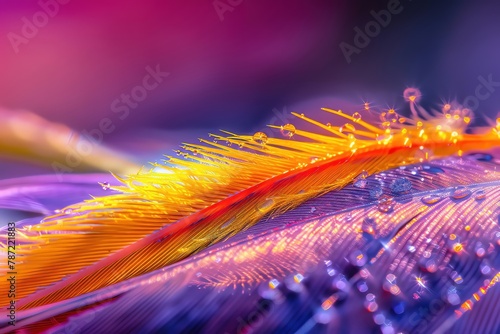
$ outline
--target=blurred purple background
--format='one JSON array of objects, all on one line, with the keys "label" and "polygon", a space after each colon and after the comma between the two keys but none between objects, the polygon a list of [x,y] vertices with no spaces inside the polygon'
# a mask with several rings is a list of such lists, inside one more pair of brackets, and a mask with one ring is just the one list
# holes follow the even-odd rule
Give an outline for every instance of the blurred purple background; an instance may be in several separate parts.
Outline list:
[{"label": "blurred purple background", "polygon": [[[500,83],[499,2],[495,1],[400,1],[398,13],[391,16],[389,24],[381,29],[359,53],[352,54],[348,63],[339,45],[343,42],[354,45],[355,27],[364,30],[367,23],[374,20],[372,11],[386,10],[395,1],[307,1],[221,0],[170,2],[156,0],[99,2],[74,0],[6,1],[0,1],[0,106],[13,110],[29,110],[51,121],[65,124],[79,132],[98,128],[103,117],[113,120],[114,130],[102,140],[104,144],[137,155],[141,161],[154,160],[156,156],[183,141],[195,139],[209,131],[224,129],[242,133],[252,133],[277,116],[275,110],[292,112],[300,105],[300,112],[313,113],[329,99],[341,98],[356,106],[366,100],[397,107],[403,106],[402,92],[408,85],[422,89],[424,103],[433,106],[445,99],[456,98],[460,101],[475,93],[479,75]],[[123,101],[114,102],[144,83],[147,67],[169,73],[138,103],[125,112]],[[50,171],[50,168],[31,168],[3,158],[0,162],[0,178]],[[500,88],[493,88],[487,99],[481,100],[476,112],[494,117],[499,110]],[[26,27],[26,20],[35,25],[35,32]],[[40,10],[54,15],[39,14]]]}]

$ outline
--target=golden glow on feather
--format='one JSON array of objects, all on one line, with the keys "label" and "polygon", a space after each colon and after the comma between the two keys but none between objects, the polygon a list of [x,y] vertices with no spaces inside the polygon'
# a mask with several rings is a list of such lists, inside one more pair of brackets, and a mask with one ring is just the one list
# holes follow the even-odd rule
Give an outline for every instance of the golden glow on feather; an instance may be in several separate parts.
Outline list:
[{"label": "golden glow on feather", "polygon": [[[251,136],[224,132],[226,136],[212,135],[214,142],[200,139],[200,144],[185,144],[178,153],[182,158],[169,156],[166,165],[154,163],[152,169],[119,179],[124,185],[113,188],[121,193],[89,200],[69,207],[24,231],[26,243],[17,250],[22,262],[17,265],[18,298],[30,295],[41,287],[52,286],[19,302],[19,308],[24,309],[69,298],[175,263],[208,246],[231,236],[255,224],[266,215],[283,212],[293,208],[311,198],[345,186],[361,173],[371,174],[393,167],[474,150],[491,148],[500,144],[500,131],[495,126],[492,132],[481,134],[468,134],[464,131],[468,123],[465,116],[457,114],[458,118],[440,115],[399,118],[392,108],[384,116],[383,129],[364,121],[358,113],[349,115],[337,110],[325,108],[323,110],[347,121],[343,126],[326,125],[300,114],[291,113],[300,120],[317,126],[318,132],[301,130],[299,125],[272,126],[288,133],[287,139],[271,138],[261,131]],[[409,95],[410,107],[415,108],[419,96]],[[7,305],[7,296],[0,296],[0,305]]]}]

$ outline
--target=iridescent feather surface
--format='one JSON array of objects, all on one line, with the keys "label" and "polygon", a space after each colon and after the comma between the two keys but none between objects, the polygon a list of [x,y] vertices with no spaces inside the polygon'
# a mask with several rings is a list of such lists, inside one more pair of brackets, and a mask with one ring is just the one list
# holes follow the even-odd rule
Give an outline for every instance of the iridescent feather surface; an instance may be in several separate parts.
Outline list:
[{"label": "iridescent feather surface", "polygon": [[[153,169],[120,179],[122,186],[111,186],[101,178],[102,187],[114,192],[65,207],[50,216],[55,207],[43,202],[43,195],[33,192],[27,207],[39,202],[43,220],[31,218],[18,223],[20,246],[18,320],[16,328],[28,332],[77,332],[92,333],[191,332],[224,333],[242,332],[289,333],[330,332],[353,333],[368,332],[397,333],[442,332],[499,331],[498,310],[500,250],[499,151],[500,123],[484,129],[468,130],[472,115],[469,110],[446,104],[441,112],[426,112],[418,103],[421,94],[413,88],[404,91],[413,117],[402,118],[392,108],[382,114],[380,127],[365,121],[357,111],[353,115],[330,109],[333,121],[344,125],[323,124],[297,113],[298,120],[312,124],[317,130],[300,130],[299,123],[282,125],[283,138],[269,138],[262,131],[248,137],[231,134],[197,145],[185,145],[180,158],[171,157],[164,165],[154,164]],[[0,198],[2,206],[12,205],[8,196]],[[10,330],[2,319],[3,331]]]}]

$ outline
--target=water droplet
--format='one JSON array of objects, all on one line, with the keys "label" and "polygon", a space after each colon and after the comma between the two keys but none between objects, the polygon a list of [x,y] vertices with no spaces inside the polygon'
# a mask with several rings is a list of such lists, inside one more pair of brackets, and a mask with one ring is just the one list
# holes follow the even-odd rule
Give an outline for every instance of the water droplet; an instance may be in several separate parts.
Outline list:
[{"label": "water droplet", "polygon": [[330,276],[334,276],[337,272],[332,268],[328,268],[327,270],[327,274]]},{"label": "water droplet", "polygon": [[290,138],[294,136],[296,132],[296,129],[294,125],[290,124],[286,124],[286,125],[281,126],[281,134],[286,137]]},{"label": "water droplet", "polygon": [[355,180],[353,185],[358,188],[365,188],[367,184],[367,181],[365,179],[361,178]]},{"label": "water droplet", "polygon": [[[391,126],[391,123],[388,121],[384,121],[383,123],[382,121],[381,127],[382,125],[382,129],[389,130],[390,130]],[[384,114],[383,112],[382,116],[385,120],[385,112]],[[379,137],[378,135],[377,138]]]},{"label": "water droplet", "polygon": [[445,173],[445,171],[441,168],[436,166],[428,165],[424,165],[423,168],[424,171],[429,172],[434,174]]},{"label": "water droplet", "polygon": [[269,300],[274,300],[278,299],[282,297],[282,294],[278,287],[280,284],[279,280],[273,279],[272,280],[259,286],[259,293],[262,298]]},{"label": "water droplet", "polygon": [[401,291],[400,287],[396,284],[392,284],[389,289],[389,292],[394,295],[395,295],[395,296],[400,294],[401,292]]},{"label": "water droplet", "polygon": [[354,125],[350,124],[351,123],[347,123],[345,124],[339,128],[339,132],[344,133],[354,132],[355,130],[355,129]]},{"label": "water droplet", "polygon": [[456,292],[452,292],[454,293],[449,293],[447,296],[447,301],[452,305],[459,305],[461,301],[460,298]]},{"label": "water droplet", "polygon": [[377,207],[379,211],[385,213],[389,213],[393,208],[393,198],[387,195],[384,195],[380,197]]},{"label": "water droplet", "polygon": [[268,140],[268,136],[263,132],[256,132],[253,136],[253,140],[259,144],[264,145],[266,144]]},{"label": "water droplet", "polygon": [[355,250],[350,256],[350,263],[358,267],[361,267],[365,265],[368,259],[366,255],[361,251],[359,250]]},{"label": "water droplet", "polygon": [[486,192],[483,190],[481,189],[477,191],[476,192],[474,195],[475,200],[480,201],[485,199],[486,197]]},{"label": "water droplet", "polygon": [[403,193],[409,191],[412,187],[412,185],[409,179],[405,177],[402,177],[397,179],[393,180],[390,186],[392,192],[395,193]]},{"label": "water droplet", "polygon": [[435,194],[432,194],[424,196],[422,199],[421,199],[424,204],[431,205],[438,203],[443,198],[439,195]]},{"label": "water droplet", "polygon": [[391,273],[386,275],[386,279],[389,283],[394,284],[395,284],[396,280],[396,276],[393,274]]},{"label": "water droplet", "polygon": [[392,123],[394,123],[398,122],[399,116],[395,111],[394,109],[389,109],[385,114],[385,121]]},{"label": "water droplet", "polygon": [[378,310],[378,304],[374,301],[370,301],[366,300],[364,304],[366,309],[370,312],[374,312]]},{"label": "water droplet", "polygon": [[477,257],[482,257],[486,254],[486,250],[484,246],[481,242],[477,242],[475,248],[475,253]]},{"label": "water droplet", "polygon": [[450,274],[450,278],[457,284],[462,284],[463,282],[463,277],[456,271],[452,271]]},{"label": "water droplet", "polygon": [[73,213],[73,209],[69,208],[64,210],[64,214],[69,215]]},{"label": "water droplet", "polygon": [[356,285],[359,291],[363,293],[368,291],[368,287],[367,283],[363,280],[359,280],[361,281],[358,281]]},{"label": "water droplet", "polygon": [[274,200],[271,198],[267,198],[260,206],[259,204],[258,210],[263,213],[265,213],[269,211],[272,208],[274,204]]},{"label": "water droplet", "polygon": [[110,189],[110,184],[108,182],[105,182],[101,183],[101,185],[103,190],[107,190]]},{"label": "water droplet", "polygon": [[332,284],[333,287],[341,291],[347,292],[350,288],[349,284],[345,276],[343,275],[339,275],[335,277],[334,278]]},{"label": "water droplet", "polygon": [[357,176],[354,180],[354,181],[353,185],[358,188],[365,188],[367,184],[367,182],[366,178],[368,177],[368,173],[365,171],[362,172],[362,173]]},{"label": "water droplet", "polygon": [[422,95],[419,89],[411,87],[404,89],[403,96],[404,98],[407,102],[414,103],[419,101]]},{"label": "water droplet", "polygon": [[301,284],[304,279],[303,275],[299,273],[296,273],[298,274],[292,276],[288,276],[285,280],[285,285],[289,292],[298,293],[302,292],[304,290],[304,286]]},{"label": "water droplet", "polygon": [[494,157],[490,154],[484,153],[472,153],[467,155],[467,156],[475,159],[478,161],[482,161],[487,162],[493,161]]},{"label": "water droplet", "polygon": [[482,261],[480,265],[480,270],[483,275],[487,275],[491,273],[491,266],[488,260],[487,261],[486,259]]},{"label": "water droplet", "polygon": [[423,254],[419,261],[420,269],[429,273],[434,273],[437,271],[438,267],[437,263],[434,256],[429,252]]},{"label": "water droplet", "polygon": [[456,242],[451,246],[451,250],[456,253],[458,254],[463,253],[461,252],[465,249],[464,248],[463,244],[459,242]]},{"label": "water droplet", "polygon": [[407,248],[410,253],[414,253],[416,251],[416,247],[412,245],[409,245],[408,248]]},{"label": "water droplet", "polygon": [[466,198],[471,195],[471,191],[467,188],[463,186],[458,186],[450,193],[450,197],[453,199],[458,200],[462,200]]},{"label": "water droplet", "polygon": [[360,118],[362,117],[360,113],[358,112],[354,112],[356,113],[353,113],[352,117],[353,117],[355,122],[357,122],[362,119]]}]

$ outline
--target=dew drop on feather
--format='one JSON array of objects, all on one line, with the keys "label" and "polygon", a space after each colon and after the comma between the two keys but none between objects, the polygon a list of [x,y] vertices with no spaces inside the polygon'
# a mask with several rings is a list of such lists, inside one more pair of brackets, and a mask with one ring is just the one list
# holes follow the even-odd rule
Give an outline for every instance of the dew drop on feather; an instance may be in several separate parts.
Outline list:
[{"label": "dew drop on feather", "polygon": [[443,198],[439,195],[431,194],[422,197],[422,201],[424,204],[431,205],[438,203]]},{"label": "dew drop on feather", "polygon": [[365,188],[368,182],[366,179],[368,177],[368,173],[365,171],[362,172],[362,173],[357,176],[354,180],[354,181],[353,185],[358,188]]},{"label": "dew drop on feather", "polygon": [[419,89],[411,87],[404,89],[403,95],[404,99],[408,102],[412,103],[419,102],[420,98],[421,100],[422,95]]},{"label": "dew drop on feather", "polygon": [[467,188],[463,186],[458,186],[451,192],[450,197],[453,199],[458,200],[462,200],[470,196],[471,195],[471,191]]},{"label": "dew drop on feather", "polygon": [[392,211],[393,207],[393,198],[387,195],[384,195],[379,198],[379,199],[377,207],[380,212],[384,213],[388,213]]},{"label": "dew drop on feather", "polygon": [[288,138],[292,138],[295,134],[296,133],[296,129],[294,125],[290,124],[286,124],[282,126],[281,126],[280,130],[282,135]]},{"label": "dew drop on feather", "polygon": [[412,187],[411,181],[407,178],[405,177],[401,177],[392,181],[391,185],[390,186],[392,192],[395,193],[403,193],[409,191]]},{"label": "dew drop on feather", "polygon": [[392,123],[394,123],[398,122],[399,116],[394,109],[389,109],[385,114],[385,121]]},{"label": "dew drop on feather", "polygon": [[355,131],[356,130],[354,126],[355,125],[349,124],[351,123],[347,123],[345,124],[339,128],[339,132],[344,133],[351,133]]},{"label": "dew drop on feather", "polygon": [[258,206],[258,210],[263,213],[265,213],[269,211],[273,206],[274,204],[274,200],[271,198],[267,198],[263,203]]},{"label": "dew drop on feather", "polygon": [[268,140],[268,136],[263,132],[256,132],[253,136],[253,140],[259,144],[264,145],[266,144]]},{"label": "dew drop on feather", "polygon": [[480,189],[481,190],[476,191],[474,195],[475,200],[480,201],[484,200],[486,197],[486,192],[484,190]]},{"label": "dew drop on feather", "polygon": [[435,174],[444,173],[446,172],[441,168],[436,166],[428,165],[424,165],[423,167],[423,171]]}]

